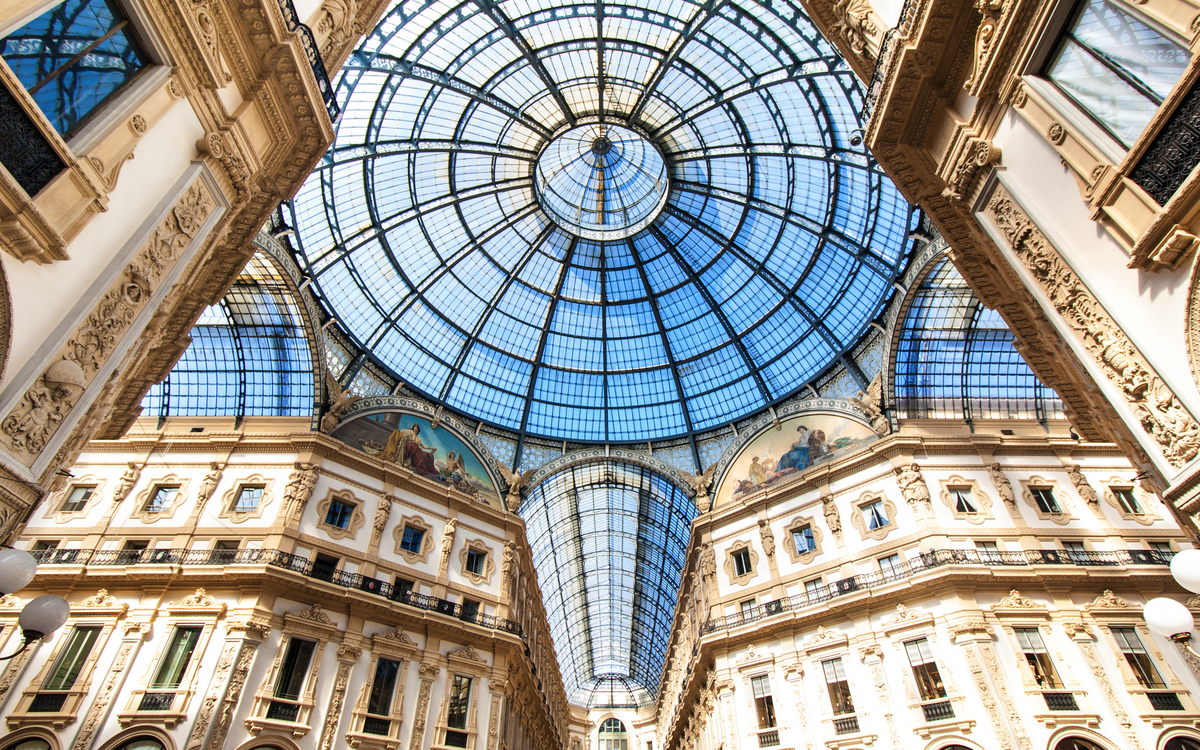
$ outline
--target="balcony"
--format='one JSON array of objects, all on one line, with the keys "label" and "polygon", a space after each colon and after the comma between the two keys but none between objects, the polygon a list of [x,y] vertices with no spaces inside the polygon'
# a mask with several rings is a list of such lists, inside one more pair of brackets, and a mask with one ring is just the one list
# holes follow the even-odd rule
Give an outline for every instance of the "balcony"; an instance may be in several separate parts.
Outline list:
[{"label": "balcony", "polygon": [[320,52],[310,28],[301,22],[292,0],[277,0],[279,6],[289,31],[297,34],[313,73],[327,110],[331,123],[336,123],[340,115],[340,108],[336,101],[333,89]]},{"label": "balcony", "polygon": [[364,720],[362,733],[383,736],[388,736],[390,731],[391,723],[390,719],[368,716]]},{"label": "balcony", "polygon": [[1186,709],[1175,692],[1148,692],[1146,694],[1152,708],[1157,711],[1182,711]]},{"label": "balcony", "polygon": [[758,748],[776,747],[780,744],[778,728],[758,732]]},{"label": "balcony", "polygon": [[855,734],[860,732],[858,717],[857,714],[842,718],[834,718],[833,723],[836,735]]},{"label": "balcony", "polygon": [[1042,694],[1046,705],[1047,709],[1051,711],[1078,711],[1080,710],[1074,694],[1070,693],[1061,693],[1047,692]]},{"label": "balcony", "polygon": [[169,711],[172,707],[176,696],[176,692],[146,692],[143,695],[138,707],[138,711],[149,711],[158,712]]},{"label": "balcony", "polygon": [[961,550],[934,550],[882,572],[859,575],[834,581],[799,595],[747,608],[741,612],[709,620],[702,625],[701,634],[707,634],[746,625],[779,613],[799,610],[837,598],[901,581],[930,570],[946,566],[976,566],[1008,568],[1047,565],[1089,567],[1109,567],[1141,565],[1168,566],[1174,553],[1143,550],[1068,552],[1057,550],[1030,550],[1011,552],[983,552],[965,549]]},{"label": "balcony", "polygon": [[272,700],[269,705],[266,715],[267,719],[286,722],[295,722],[298,720],[300,705],[296,703],[283,702],[276,700]]},{"label": "balcony", "polygon": [[924,716],[926,722],[940,721],[954,718],[954,711],[951,701],[946,700],[930,703],[926,703],[921,706]]}]

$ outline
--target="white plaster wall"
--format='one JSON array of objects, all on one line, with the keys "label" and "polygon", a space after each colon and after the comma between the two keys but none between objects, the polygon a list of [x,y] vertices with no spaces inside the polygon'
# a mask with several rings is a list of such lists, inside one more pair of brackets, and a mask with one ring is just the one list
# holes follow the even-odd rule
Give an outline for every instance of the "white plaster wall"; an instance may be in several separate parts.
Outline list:
[{"label": "white plaster wall", "polygon": [[9,358],[0,381],[0,390],[6,389],[29,360],[46,356],[40,349],[58,346],[58,339],[77,324],[79,317],[91,309],[123,265],[117,258],[128,241],[188,167],[196,153],[195,143],[205,132],[186,99],[177,101],[145,135],[134,150],[134,158],[123,165],[118,184],[109,196],[108,211],[94,215],[85,228],[66,248],[70,260],[44,265],[19,261],[7,254],[0,254],[12,301],[13,327]]},{"label": "white plaster wall", "polygon": [[[999,179],[1041,228],[1082,281],[1086,284],[1161,376],[1192,413],[1200,413],[1200,393],[1191,375],[1186,348],[1186,296],[1191,264],[1185,263],[1178,271],[1150,273],[1126,268],[1130,256],[1100,225],[1089,218],[1087,202],[1082,197],[1074,177],[1041,133],[1036,132],[1026,121],[1010,110],[997,131],[995,142],[1004,153]],[[1093,359],[1070,333],[1066,337],[1083,361],[1090,363]],[[1135,433],[1141,429],[1133,422]]]}]

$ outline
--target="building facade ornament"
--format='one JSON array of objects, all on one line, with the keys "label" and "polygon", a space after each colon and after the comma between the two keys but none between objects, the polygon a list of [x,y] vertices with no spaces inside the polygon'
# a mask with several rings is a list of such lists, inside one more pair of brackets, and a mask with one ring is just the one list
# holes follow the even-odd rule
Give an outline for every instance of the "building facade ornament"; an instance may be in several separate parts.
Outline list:
[{"label": "building facade ornament", "polygon": [[1000,497],[1011,510],[1016,510],[1016,498],[1010,482],[1002,470],[999,463],[991,463],[987,468],[989,476],[997,490],[997,493]]},{"label": "building facade ornament", "polygon": [[485,661],[484,657],[477,652],[471,644],[468,644],[447,654],[448,657],[455,657],[477,662],[484,663]]},{"label": "building facade ornament", "polygon": [[303,462],[294,462],[294,470],[289,476],[283,495],[283,520],[289,521],[299,517],[312,494],[318,479],[318,468],[316,464]]},{"label": "building facade ornament", "polygon": [[1134,607],[1129,601],[1121,597],[1114,595],[1111,590],[1106,589],[1089,604],[1084,605],[1084,610],[1089,611],[1095,609],[1130,609]]},{"label": "building facade ornament", "polygon": [[986,213],[1005,236],[1018,260],[1024,264],[1053,306],[1076,335],[1083,347],[1123,396],[1129,407],[1138,417],[1142,427],[1158,446],[1167,462],[1178,470],[1200,453],[1200,425],[1168,387],[1091,292],[1075,274],[1040,230],[1002,185],[998,185],[986,205]]},{"label": "building facade ornament", "polygon": [[140,465],[133,462],[129,462],[126,469],[118,480],[114,488],[112,499],[114,503],[120,503],[127,497],[137,481],[140,474]]},{"label": "building facade ornament", "polygon": [[1078,465],[1072,464],[1067,467],[1068,475],[1074,485],[1082,498],[1091,506],[1094,508],[1099,508],[1099,499],[1097,494],[1088,482]]},{"label": "building facade ornament", "polygon": [[322,625],[333,626],[335,625],[331,619],[322,610],[322,605],[319,603],[314,603],[309,608],[288,611],[286,615],[300,620],[304,620],[314,622]]},{"label": "building facade ornament", "polygon": [[114,608],[120,606],[118,600],[105,589],[99,589],[95,595],[86,598],[75,604],[73,608],[88,609],[97,609]]},{"label": "building facade ornament", "polygon": [[1012,589],[1008,595],[1000,599],[997,603],[992,606],[992,610],[1001,609],[1040,609],[1044,607],[1030,598],[1021,595],[1018,590]]},{"label": "building facade ornament", "polygon": [[927,512],[932,510],[931,497],[925,482],[919,465],[914,462],[894,469],[897,484],[913,512],[918,513],[922,510]]}]

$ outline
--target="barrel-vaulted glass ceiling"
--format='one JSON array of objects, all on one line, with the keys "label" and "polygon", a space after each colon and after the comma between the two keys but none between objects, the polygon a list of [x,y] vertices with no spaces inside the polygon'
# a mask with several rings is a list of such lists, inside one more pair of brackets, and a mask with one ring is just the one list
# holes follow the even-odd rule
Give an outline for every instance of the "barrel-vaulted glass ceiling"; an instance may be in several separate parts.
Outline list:
[{"label": "barrel-vaulted glass ceiling", "polygon": [[[850,143],[862,107],[862,87],[796,2],[649,0],[602,2],[562,0],[413,0],[395,5],[346,62],[338,81],[343,114],[332,147],[291,204],[299,259],[324,302],[353,339],[389,372],[438,403],[506,429],[576,441],[653,441],[710,429],[788,397],[838,361],[879,313],[902,262],[910,209],[862,146]],[[666,179],[654,176],[661,157]]]},{"label": "barrel-vaulted glass ceiling", "polygon": [[604,460],[565,468],[535,486],[521,509],[552,635],[569,700],[585,707],[645,704],[656,694],[669,638],[692,520],[698,512],[693,502],[666,477],[636,464]]}]

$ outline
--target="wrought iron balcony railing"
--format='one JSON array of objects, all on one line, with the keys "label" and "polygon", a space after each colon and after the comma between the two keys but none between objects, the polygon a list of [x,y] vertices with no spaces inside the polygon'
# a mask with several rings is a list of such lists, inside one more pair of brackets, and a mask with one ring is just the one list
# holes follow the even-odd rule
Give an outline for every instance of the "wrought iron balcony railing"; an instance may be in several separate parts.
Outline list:
[{"label": "wrought iron balcony railing", "polygon": [[858,717],[855,715],[842,718],[835,718],[833,722],[836,735],[855,734],[860,732]]},{"label": "wrought iron balcony railing", "polygon": [[922,704],[922,710],[926,721],[931,722],[954,718],[953,704],[949,700],[939,701],[940,702]]},{"label": "wrought iron balcony railing", "polygon": [[292,0],[277,0],[279,6],[289,30],[298,34],[300,41],[315,77],[331,122],[336,123],[340,114],[340,108],[336,101],[334,90],[312,32],[308,26],[301,22]]},{"label": "wrought iron balcony railing", "polygon": [[737,613],[708,620],[701,628],[702,634],[739,627],[780,613],[798,610],[839,597],[874,588],[914,576],[925,571],[949,565],[977,565],[995,567],[1025,567],[1041,565],[1110,566],[1151,565],[1168,565],[1174,553],[1142,550],[1083,552],[1069,552],[1058,550],[1038,550],[991,552],[982,552],[975,550],[933,550],[883,572],[859,575],[834,581],[798,595],[754,606]]},{"label": "wrought iron balcony railing", "polygon": [[1060,693],[1046,692],[1043,696],[1047,709],[1053,711],[1076,711],[1080,710],[1074,694],[1070,693]]}]

